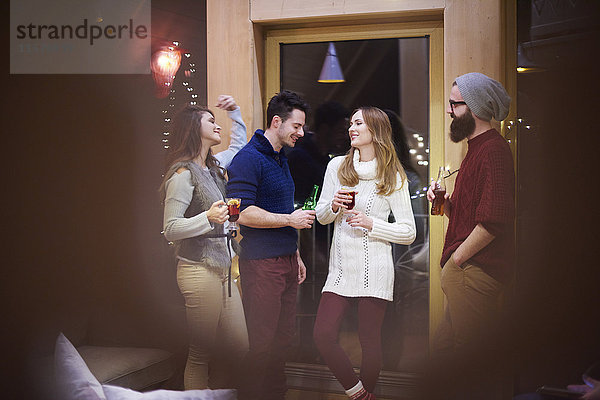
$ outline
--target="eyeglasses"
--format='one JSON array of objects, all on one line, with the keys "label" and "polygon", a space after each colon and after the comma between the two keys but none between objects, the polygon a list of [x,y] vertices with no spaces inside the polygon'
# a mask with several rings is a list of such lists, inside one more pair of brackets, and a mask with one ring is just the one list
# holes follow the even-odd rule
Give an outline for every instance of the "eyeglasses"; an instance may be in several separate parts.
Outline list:
[{"label": "eyeglasses", "polygon": [[459,101],[449,100],[449,103],[452,111],[454,112],[454,106],[457,105],[464,105],[468,104],[464,101]]}]

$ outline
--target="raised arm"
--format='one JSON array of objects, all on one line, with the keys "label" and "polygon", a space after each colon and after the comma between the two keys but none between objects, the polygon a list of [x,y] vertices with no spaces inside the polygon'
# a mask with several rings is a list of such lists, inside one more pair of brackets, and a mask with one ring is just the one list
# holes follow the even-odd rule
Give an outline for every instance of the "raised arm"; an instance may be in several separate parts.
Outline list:
[{"label": "raised arm", "polygon": [[233,97],[225,95],[221,95],[218,100],[217,107],[226,110],[230,119],[232,120],[232,125],[229,148],[214,155],[215,156],[223,168],[228,168],[233,158],[241,148],[243,148],[247,141],[247,131],[246,126],[242,118],[240,109],[237,105]]}]

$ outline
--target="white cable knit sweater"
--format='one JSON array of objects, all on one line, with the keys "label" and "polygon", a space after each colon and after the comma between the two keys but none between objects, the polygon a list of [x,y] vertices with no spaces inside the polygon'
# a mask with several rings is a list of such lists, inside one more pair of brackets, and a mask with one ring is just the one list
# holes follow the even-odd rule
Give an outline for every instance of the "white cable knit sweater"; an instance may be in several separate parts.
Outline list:
[{"label": "white cable knit sweater", "polygon": [[[400,176],[397,177],[397,190],[388,196],[378,195],[376,187],[376,160],[365,162],[359,162],[359,150],[354,151],[354,165],[359,177],[359,182],[356,187],[355,210],[361,211],[373,219],[373,227],[371,231],[361,228],[353,228],[347,223],[341,209],[336,214],[331,210],[331,203],[335,192],[341,188],[337,173],[344,157],[333,158],[328,164],[320,197],[316,209],[316,215],[319,222],[324,225],[334,222],[334,235],[330,252],[329,273],[322,292],[331,292],[348,297],[374,297],[392,301],[393,297],[394,269],[390,242],[402,244],[409,244],[413,242],[416,232],[407,181],[399,190],[401,183]],[[391,210],[397,222],[393,223],[387,222]]]}]

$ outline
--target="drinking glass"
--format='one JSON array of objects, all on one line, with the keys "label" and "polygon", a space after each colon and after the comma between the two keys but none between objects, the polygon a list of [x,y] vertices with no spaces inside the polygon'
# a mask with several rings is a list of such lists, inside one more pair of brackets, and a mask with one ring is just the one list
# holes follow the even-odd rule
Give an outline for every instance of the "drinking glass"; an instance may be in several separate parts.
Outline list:
[{"label": "drinking glass", "polygon": [[348,210],[352,210],[354,208],[355,204],[355,199],[357,191],[354,187],[348,187],[344,186],[340,189],[352,197],[350,202],[346,204]]},{"label": "drinking glass", "polygon": [[235,231],[239,229],[239,228],[236,222],[239,218],[241,202],[241,198],[226,198],[226,203],[228,208],[229,218],[229,225],[228,229],[231,231]]},{"label": "drinking glass", "polygon": [[[351,199],[349,203],[346,203],[347,209],[348,210],[352,210],[355,206],[356,193],[357,193],[356,189],[353,187],[342,186],[341,190],[351,196]],[[346,222],[350,217],[349,216],[345,218]]]}]

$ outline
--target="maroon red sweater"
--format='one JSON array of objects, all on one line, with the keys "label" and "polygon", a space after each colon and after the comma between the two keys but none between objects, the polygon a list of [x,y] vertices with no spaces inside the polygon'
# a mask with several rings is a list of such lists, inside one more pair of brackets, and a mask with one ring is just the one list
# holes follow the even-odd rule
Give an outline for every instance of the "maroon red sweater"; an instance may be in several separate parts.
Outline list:
[{"label": "maroon red sweater", "polygon": [[512,153],[506,141],[494,128],[468,141],[468,151],[461,165],[450,201],[449,223],[440,265],[443,267],[451,255],[465,240],[477,224],[481,223],[495,237],[493,241],[473,256],[468,262],[481,268],[498,281],[507,282],[511,277],[514,264],[514,220],[515,208],[514,197],[515,183]]}]

